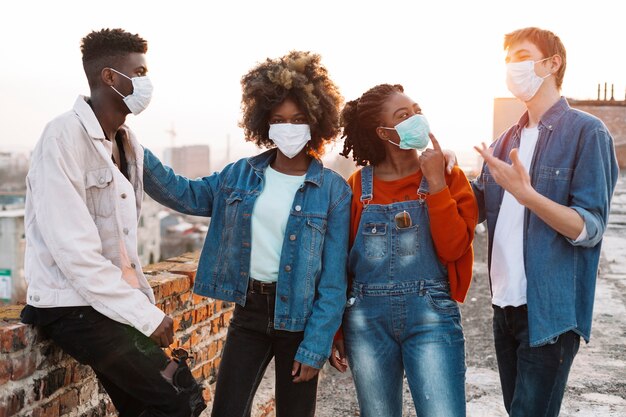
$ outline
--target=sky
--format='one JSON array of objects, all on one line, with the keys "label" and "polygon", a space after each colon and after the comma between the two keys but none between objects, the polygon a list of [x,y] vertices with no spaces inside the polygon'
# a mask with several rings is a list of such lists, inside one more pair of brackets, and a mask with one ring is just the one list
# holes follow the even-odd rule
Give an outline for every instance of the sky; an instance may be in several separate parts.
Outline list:
[{"label": "sky", "polygon": [[[562,95],[580,99],[597,97],[597,83],[615,83],[616,99],[624,99],[626,76],[623,27],[626,7],[622,1],[596,0],[592,2],[578,0],[482,1],[445,0],[421,1],[326,1],[186,1],[170,2],[109,0],[105,2],[56,0],[2,2],[0,14],[0,150],[32,150],[48,121],[71,108],[78,94],[90,94],[81,64],[80,39],[92,30],[119,27],[146,38],[149,46],[147,57],[150,77],[156,89],[148,110],[137,116],[129,115],[127,122],[144,145],[158,152],[170,145],[210,144],[212,151],[212,168],[218,169],[226,162],[259,152],[245,140],[238,124],[240,117],[241,77],[258,62],[296,49],[317,52],[347,101],[358,97],[366,90],[380,83],[403,83],[406,93],[420,105],[441,145],[462,155],[472,154],[472,146],[492,139],[493,98],[510,96],[504,82],[504,52],[502,46],[504,33],[532,25],[551,30],[561,37],[567,51],[567,66]],[[336,153],[342,148],[339,141],[328,153]],[[177,133],[172,142],[171,130]]]}]

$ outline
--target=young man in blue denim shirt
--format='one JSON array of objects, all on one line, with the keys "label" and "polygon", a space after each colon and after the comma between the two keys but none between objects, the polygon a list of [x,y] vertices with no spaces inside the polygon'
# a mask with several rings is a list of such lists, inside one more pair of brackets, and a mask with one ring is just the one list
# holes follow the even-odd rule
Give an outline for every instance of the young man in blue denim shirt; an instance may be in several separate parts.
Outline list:
[{"label": "young man in blue denim shirt", "polygon": [[507,86],[514,95],[525,103],[528,111],[492,145],[475,148],[485,160],[481,174],[473,184],[480,210],[480,221],[487,220],[489,232],[489,267],[494,313],[493,326],[496,352],[505,406],[510,416],[558,416],[570,368],[579,347],[580,336],[589,341],[596,279],[602,238],[608,218],[610,201],[618,176],[618,170],[613,141],[605,125],[596,117],[571,108],[560,92],[566,64],[566,51],[560,39],[552,32],[536,28],[524,28],[506,35],[504,42],[507,66]]}]

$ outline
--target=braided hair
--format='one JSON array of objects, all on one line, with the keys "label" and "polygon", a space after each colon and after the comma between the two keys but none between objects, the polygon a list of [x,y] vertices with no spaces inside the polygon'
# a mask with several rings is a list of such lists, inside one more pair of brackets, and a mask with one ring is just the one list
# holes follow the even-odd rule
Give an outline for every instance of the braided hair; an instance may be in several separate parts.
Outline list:
[{"label": "braided hair", "polygon": [[343,129],[342,136],[344,143],[341,155],[348,158],[351,151],[357,165],[364,166],[368,164],[375,165],[383,161],[386,155],[385,148],[376,131],[381,124],[381,117],[382,107],[389,97],[395,94],[405,92],[401,84],[380,84],[366,91],[360,98],[347,102],[340,115],[340,124]]}]

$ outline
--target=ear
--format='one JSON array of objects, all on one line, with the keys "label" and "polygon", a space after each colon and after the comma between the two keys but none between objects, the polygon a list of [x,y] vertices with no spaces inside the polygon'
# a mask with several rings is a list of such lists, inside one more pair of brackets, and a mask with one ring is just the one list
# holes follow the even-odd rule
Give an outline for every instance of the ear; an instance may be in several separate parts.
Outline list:
[{"label": "ear", "polygon": [[561,68],[562,64],[562,57],[559,55],[555,55],[550,59],[551,69],[551,73],[555,74]]},{"label": "ear", "polygon": [[389,136],[389,131],[380,127],[377,127],[376,129],[376,133],[379,139],[384,140],[382,141],[387,141],[390,139]]},{"label": "ear", "polygon": [[116,74],[115,74],[110,68],[106,67],[101,70],[100,76],[103,83],[104,84],[110,86],[114,85],[114,78]]}]

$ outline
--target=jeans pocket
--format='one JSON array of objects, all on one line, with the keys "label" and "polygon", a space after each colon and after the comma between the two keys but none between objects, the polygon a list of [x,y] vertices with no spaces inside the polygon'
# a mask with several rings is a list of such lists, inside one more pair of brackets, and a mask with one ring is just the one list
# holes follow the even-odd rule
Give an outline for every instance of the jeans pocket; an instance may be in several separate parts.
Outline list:
[{"label": "jeans pocket", "polygon": [[459,311],[458,305],[456,301],[452,299],[448,291],[444,289],[433,288],[427,290],[426,296],[430,306],[437,312],[452,313],[458,313]]}]

